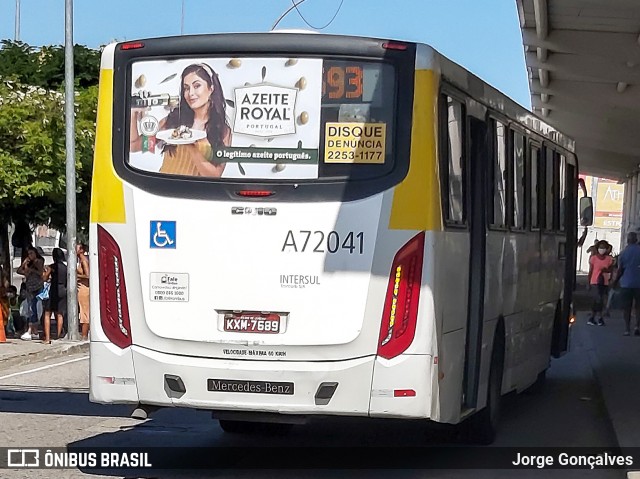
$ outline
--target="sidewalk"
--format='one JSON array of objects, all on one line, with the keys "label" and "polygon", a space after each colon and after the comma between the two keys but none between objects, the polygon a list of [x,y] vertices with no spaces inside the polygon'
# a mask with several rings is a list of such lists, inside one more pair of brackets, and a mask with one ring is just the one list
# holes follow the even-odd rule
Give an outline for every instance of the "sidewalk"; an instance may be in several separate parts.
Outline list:
[{"label": "sidewalk", "polygon": [[[590,326],[586,324],[590,314],[590,303],[586,289],[586,281],[579,277],[574,303],[578,312],[574,333],[584,333],[580,336],[588,342],[588,359],[601,389],[605,404],[620,447],[640,447],[640,408],[638,404],[640,397],[640,336],[623,336],[624,322],[621,311],[611,311],[611,318],[605,318],[606,326]],[[636,321],[632,316],[632,332]]]},{"label": "sidewalk", "polygon": [[590,313],[580,313],[578,319],[584,328],[588,328],[592,347],[589,353],[589,359],[601,389],[605,404],[620,446],[625,447],[640,447],[640,410],[638,403],[640,396],[640,337],[634,336],[623,336],[624,324],[621,312],[612,312],[611,318],[607,322],[605,327],[585,325]]},{"label": "sidewalk", "polygon": [[25,341],[18,339],[7,339],[7,343],[0,343],[0,377],[3,371],[5,371],[12,367],[20,366],[32,362],[45,360],[58,357],[62,357],[89,351],[89,342],[74,342],[62,340],[55,340],[48,344],[43,344],[40,340]]},{"label": "sidewalk", "polygon": [[[18,338],[14,339],[8,338],[6,343],[0,343],[0,375],[4,371],[12,367],[20,366],[32,362],[45,360],[58,357],[62,357],[89,351],[89,342],[74,342],[62,340],[59,341],[55,340],[48,344],[43,344],[41,340],[24,341]],[[15,272],[20,265],[20,258],[14,258],[13,265],[13,283],[19,290],[23,277]],[[52,263],[51,256],[45,255],[45,264]]]}]

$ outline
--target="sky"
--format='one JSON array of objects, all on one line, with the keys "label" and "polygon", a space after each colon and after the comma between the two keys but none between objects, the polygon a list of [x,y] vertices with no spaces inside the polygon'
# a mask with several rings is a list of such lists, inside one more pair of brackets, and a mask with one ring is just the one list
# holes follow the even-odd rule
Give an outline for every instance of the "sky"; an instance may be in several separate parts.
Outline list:
[{"label": "sky", "polygon": [[[328,23],[342,4],[333,22],[321,31],[325,33],[346,34],[422,42],[430,45],[529,109],[530,98],[516,0],[306,0],[298,9],[312,26],[321,27]],[[95,48],[110,42],[180,34],[182,5],[184,1],[184,34],[235,32],[268,32],[277,19],[292,5],[291,0],[151,0],[142,2],[127,0],[74,0],[74,42]],[[0,39],[14,39],[16,2],[20,2],[20,40],[34,46],[64,44],[64,0],[0,0]],[[279,29],[310,29],[294,8],[278,25]]]}]

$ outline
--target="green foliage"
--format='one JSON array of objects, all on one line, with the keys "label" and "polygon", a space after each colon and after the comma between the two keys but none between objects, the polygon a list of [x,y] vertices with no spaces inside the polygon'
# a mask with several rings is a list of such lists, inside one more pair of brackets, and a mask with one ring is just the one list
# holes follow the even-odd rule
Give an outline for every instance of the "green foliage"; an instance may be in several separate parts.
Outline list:
[{"label": "green foliage", "polygon": [[[51,90],[62,90],[64,86],[64,46],[46,46],[36,49],[24,43],[4,40],[0,42],[0,78],[13,80],[19,83],[42,87]],[[100,52],[80,45],[74,45],[74,72],[76,87],[83,88],[98,85],[100,61]]]},{"label": "green foliage", "polygon": [[[58,46],[46,47],[37,50],[25,44],[3,41],[0,51],[0,223],[21,219],[40,224],[47,224],[62,231],[66,229],[66,198],[65,182],[66,165],[64,102],[64,49]],[[83,236],[88,226],[91,174],[94,147],[100,53],[80,46],[75,46],[76,90],[75,94],[77,223],[79,236]]]}]

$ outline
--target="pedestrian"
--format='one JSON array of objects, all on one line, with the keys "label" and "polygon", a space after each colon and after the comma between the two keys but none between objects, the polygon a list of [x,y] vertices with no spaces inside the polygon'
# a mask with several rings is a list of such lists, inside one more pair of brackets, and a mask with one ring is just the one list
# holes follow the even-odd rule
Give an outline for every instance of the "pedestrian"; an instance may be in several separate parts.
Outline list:
[{"label": "pedestrian", "polygon": [[82,340],[88,340],[90,313],[89,276],[89,262],[85,254],[87,250],[86,245],[82,243],[78,243],[76,247],[77,259],[78,296],[80,322],[82,330]]},{"label": "pedestrian", "polygon": [[28,320],[29,328],[20,338],[24,340],[39,339],[38,328],[39,330],[38,301],[37,295],[42,291],[44,284],[43,278],[44,268],[44,259],[33,246],[27,247],[27,256],[20,266],[17,270],[18,274],[25,276],[25,282],[26,300],[29,306],[29,313]]},{"label": "pedestrian", "polygon": [[593,293],[592,314],[586,324],[604,326],[605,324],[603,317],[603,310],[607,302],[608,296],[608,288],[610,280],[610,276],[613,264],[613,259],[609,253],[609,243],[604,240],[600,240],[596,246],[596,254],[590,257],[589,262],[588,284]]},{"label": "pedestrian", "polygon": [[7,293],[7,290],[4,284],[0,283],[0,327],[2,327],[5,333],[4,338],[13,334],[12,329],[12,324],[10,320],[10,306]]},{"label": "pedestrian", "polygon": [[618,260],[618,268],[615,282],[620,284],[621,290],[621,300],[623,308],[625,327],[624,335],[629,337],[631,324],[631,314],[634,302],[635,300],[636,322],[636,327],[633,334],[640,337],[640,245],[638,245],[638,238],[636,232],[630,232],[627,236],[627,246],[620,254]]},{"label": "pedestrian", "polygon": [[597,246],[600,240],[597,239],[597,237],[594,241],[593,245],[592,245],[588,248],[586,252],[591,256],[595,255],[597,252]]},{"label": "pedestrian", "polygon": [[7,297],[10,309],[9,326],[10,330],[13,334],[13,338],[22,334],[26,324],[26,319],[21,316],[19,311],[20,309],[20,302],[18,296],[17,288],[13,285],[9,285],[7,289]]},{"label": "pedestrian", "polygon": [[580,237],[577,242],[577,248],[582,248],[588,234],[588,229],[589,228],[585,227]]},{"label": "pedestrian", "polygon": [[57,339],[61,339],[63,329],[64,317],[67,311],[67,267],[64,261],[65,257],[63,251],[59,248],[54,248],[52,252],[53,263],[48,266],[45,271],[45,277],[50,283],[50,287],[49,298],[44,301],[44,344],[51,344],[50,331],[51,315],[55,313],[57,332]]}]

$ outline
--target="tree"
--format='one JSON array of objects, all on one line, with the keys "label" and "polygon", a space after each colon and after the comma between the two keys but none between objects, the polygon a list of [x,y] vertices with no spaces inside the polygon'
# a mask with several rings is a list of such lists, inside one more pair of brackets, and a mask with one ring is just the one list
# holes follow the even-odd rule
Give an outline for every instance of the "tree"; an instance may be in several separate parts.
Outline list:
[{"label": "tree", "polygon": [[[38,86],[51,90],[61,90],[64,86],[64,63],[65,55],[63,46],[46,46],[36,49],[24,43],[7,40],[1,40],[0,45],[0,78],[17,81],[22,84]],[[76,87],[80,89],[98,85],[100,62],[100,52],[80,45],[74,45],[74,72]]]},{"label": "tree", "polygon": [[[9,264],[8,224],[23,220],[33,224],[46,224],[61,231],[66,231],[66,156],[63,82],[64,84],[64,51],[62,47],[44,47],[38,50],[21,43],[2,41],[0,52],[0,235],[4,260],[3,273],[7,279],[11,270]],[[94,147],[99,65],[99,52],[76,45],[76,90],[75,94],[77,219],[79,237],[85,236],[88,226],[91,174]]]}]

